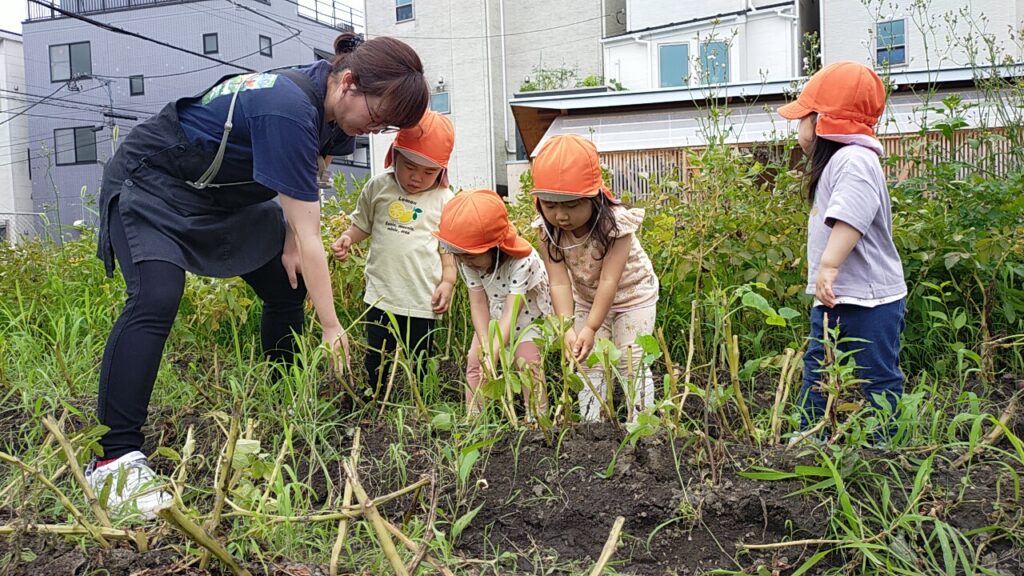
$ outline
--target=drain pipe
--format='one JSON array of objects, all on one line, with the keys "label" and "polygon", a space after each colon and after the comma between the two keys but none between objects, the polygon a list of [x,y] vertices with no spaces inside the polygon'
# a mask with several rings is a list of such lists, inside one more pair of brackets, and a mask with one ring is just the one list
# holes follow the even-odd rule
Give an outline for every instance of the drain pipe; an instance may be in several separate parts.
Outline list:
[{"label": "drain pipe", "polygon": [[504,0],[499,0],[498,4],[499,10],[500,44],[500,54],[502,66],[502,99],[503,123],[504,129],[503,133],[504,141],[504,149],[506,154],[514,154],[517,152],[510,146],[509,114],[507,74],[507,65],[505,41]]},{"label": "drain pipe", "polygon": [[493,79],[492,77],[490,44],[489,15],[488,6],[486,2],[482,3],[484,27],[484,46],[486,91],[485,89],[487,120],[486,124],[487,128],[488,155],[489,154],[488,162],[490,177],[489,187],[493,190],[496,186],[495,148],[493,135],[494,129],[492,90]]}]

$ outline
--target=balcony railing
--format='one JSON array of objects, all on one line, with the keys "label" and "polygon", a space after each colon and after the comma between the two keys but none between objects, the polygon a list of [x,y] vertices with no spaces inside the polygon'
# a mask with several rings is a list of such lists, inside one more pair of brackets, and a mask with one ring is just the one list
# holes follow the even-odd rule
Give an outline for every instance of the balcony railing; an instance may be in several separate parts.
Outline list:
[{"label": "balcony railing", "polygon": [[200,0],[42,0],[51,6],[45,6],[34,2],[28,2],[28,20],[40,20],[60,17],[61,13],[50,7],[55,7],[67,12],[84,15],[146,7],[177,4],[199,1]]},{"label": "balcony railing", "polygon": [[[55,7],[67,12],[84,15],[141,8],[197,2],[202,0],[43,0],[47,5],[42,5],[35,2],[28,2],[28,21],[58,18],[63,15],[53,8]],[[363,31],[365,27],[365,17],[363,12],[337,0],[296,0],[288,2],[295,5],[296,14],[303,17],[342,31]]]}]

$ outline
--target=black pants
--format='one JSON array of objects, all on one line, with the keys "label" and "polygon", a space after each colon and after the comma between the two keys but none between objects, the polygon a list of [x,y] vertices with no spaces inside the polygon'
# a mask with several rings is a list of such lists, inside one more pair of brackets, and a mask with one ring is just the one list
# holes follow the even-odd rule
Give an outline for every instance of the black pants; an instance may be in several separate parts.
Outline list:
[{"label": "black pants", "polygon": [[[423,366],[422,357],[428,354],[431,348],[432,333],[436,323],[435,319],[428,319],[396,315],[397,327],[393,325],[385,311],[371,306],[365,317],[367,337],[367,351],[364,362],[370,387],[376,388],[379,382],[386,383],[390,375],[391,360],[383,361],[385,354],[389,355],[396,348],[397,338],[401,338],[403,345],[403,355],[408,361],[410,354],[418,371]],[[394,334],[396,327],[398,334]]]},{"label": "black pants", "polygon": [[[144,439],[141,429],[148,415],[148,406],[162,356],[164,345],[176,316],[185,285],[185,270],[171,263],[156,260],[133,263],[123,224],[114,199],[109,213],[109,232],[116,259],[126,283],[127,297],[125,305],[108,338],[101,365],[98,399],[98,419],[110,429],[101,440],[105,458],[115,458],[142,448]],[[258,269],[242,276],[263,302],[261,337],[264,352],[272,359],[291,361],[294,349],[293,332],[302,333],[304,321],[303,301],[307,292],[300,276],[298,289],[291,289],[279,254]]]}]

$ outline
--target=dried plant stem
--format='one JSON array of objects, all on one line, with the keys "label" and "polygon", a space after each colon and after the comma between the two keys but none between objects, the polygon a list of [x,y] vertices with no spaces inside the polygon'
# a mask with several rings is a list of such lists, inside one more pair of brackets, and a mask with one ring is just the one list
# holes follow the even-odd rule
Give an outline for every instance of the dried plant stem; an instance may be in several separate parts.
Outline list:
[{"label": "dried plant stem", "polygon": [[743,421],[744,427],[753,442],[757,442],[756,433],[749,410],[745,402],[744,396],[739,376],[739,357],[738,336],[734,335],[729,343],[728,358],[730,377],[732,383],[737,404],[739,410]]},{"label": "dried plant stem", "polygon": [[392,364],[391,369],[386,386],[384,396],[381,400],[381,404],[377,419],[380,420],[383,418],[393,386],[395,377],[397,372],[400,359],[400,347],[395,347],[395,358],[392,359]]},{"label": "dried plant stem", "polygon": [[196,444],[194,436],[194,426],[190,425],[187,430],[180,461],[177,468],[172,484],[176,496],[180,501],[180,486],[185,483],[187,476],[188,461],[191,459],[194,453]]},{"label": "dried plant stem", "polygon": [[343,466],[351,484],[354,495],[363,507],[365,517],[369,519],[377,536],[380,545],[396,576],[409,576],[403,562],[396,549],[387,529],[385,521],[376,508],[376,503],[370,499],[360,483],[355,468],[347,461],[343,461]]},{"label": "dried plant stem", "polygon": [[664,336],[663,330],[659,327],[656,331],[656,337],[663,355],[669,382],[668,384],[669,388],[667,397],[674,401],[677,397],[678,391],[678,380],[674,363],[673,363],[667,342]]},{"label": "dried plant stem", "polygon": [[[30,533],[35,532],[59,535],[77,536],[86,535],[93,535],[90,531],[82,526],[72,525],[38,524],[29,524],[25,525],[14,525],[0,526],[0,536],[8,536],[17,533]],[[135,532],[107,527],[95,527],[96,531],[109,540],[135,540],[137,536]]]},{"label": "dried plant stem", "polygon": [[60,425],[49,416],[45,416],[42,420],[43,425],[61,447],[68,465],[75,479],[81,488],[94,515],[101,526],[108,528],[112,526],[106,511],[101,505],[86,479],[82,470],[78,463],[76,452],[70,442],[62,431]]},{"label": "dried plant stem", "polygon": [[[695,335],[698,318],[698,305],[695,298],[691,303],[691,314],[688,338],[688,342],[687,357],[684,374],[684,383],[689,385],[691,382],[692,367],[695,350]],[[690,390],[688,385],[682,401],[680,407],[685,403],[686,395]]]},{"label": "dried plant stem", "polygon": [[[426,556],[430,539],[430,535],[434,534],[434,525],[436,518],[437,509],[438,489],[436,481],[432,474],[430,479],[431,495],[430,506],[428,516],[424,533],[427,539],[423,542],[408,565],[406,570],[411,574],[415,574],[417,568]],[[414,498],[413,501],[415,505],[417,498]]]},{"label": "dried plant stem", "polygon": [[625,520],[624,516],[618,516],[615,521],[600,555],[597,562],[591,571],[589,576],[600,576],[609,560],[610,560],[618,544],[619,539]]},{"label": "dried plant stem", "polygon": [[63,506],[82,527],[104,548],[109,548],[110,544],[103,535],[101,530],[89,521],[57,486],[37,469],[14,456],[0,451],[0,461],[14,465],[38,480],[47,488],[51,490],[58,498]]},{"label": "dried plant stem", "polygon": [[245,568],[214,538],[205,530],[193,521],[174,504],[170,503],[157,511],[156,514],[181,532],[197,544],[216,557],[231,570],[235,576],[251,576],[250,572]]},{"label": "dried plant stem", "polygon": [[[274,467],[268,480],[266,488],[256,508],[256,513],[262,513],[264,507],[269,498],[271,492],[282,469],[284,461],[289,451],[291,434],[290,431],[290,424],[285,429],[284,437],[277,457],[275,461]],[[356,430],[356,438],[358,438],[358,427]]]},{"label": "dried plant stem", "polygon": [[[352,520],[363,516],[363,507],[359,505],[345,507],[339,511],[321,514],[294,516],[285,516],[263,515],[245,509],[233,503],[229,498],[224,501],[234,511],[223,514],[222,517],[244,517],[259,518],[267,524],[290,523],[307,523],[327,521],[338,521],[344,519]],[[429,477],[423,477],[415,483],[381,497],[374,499],[375,504],[383,504],[416,490],[430,483]]]},{"label": "dried plant stem", "polygon": [[989,446],[993,445],[1005,434],[1005,429],[1013,418],[1017,410],[1019,397],[1018,395],[1014,395],[1006,408],[1000,416],[999,421],[1000,425],[995,426],[979,443],[974,446],[952,463],[952,468],[959,468],[969,462],[973,456],[982,452]]},{"label": "dried plant stem", "polygon": [[[419,549],[415,542],[403,533],[391,523],[385,521],[385,525],[389,532],[399,540],[407,550],[415,552]],[[444,565],[429,555],[427,554],[422,558],[444,576],[454,576],[454,573]]]},{"label": "dried plant stem", "polygon": [[[231,414],[228,434],[215,482],[215,497],[212,510],[204,526],[205,532],[214,533],[221,521],[221,515],[229,487],[231,475],[231,470],[235,449],[239,435],[240,425],[241,399],[236,397]],[[200,569],[205,570],[208,565],[210,548],[200,561]]]},{"label": "dried plant stem", "polygon": [[[330,576],[337,576],[340,557],[347,536],[349,519],[345,518],[339,522],[338,533],[334,544],[332,548],[329,567],[329,572]],[[356,427],[353,437],[353,442],[350,455],[350,459],[354,468],[358,468],[358,463],[360,450],[361,432],[361,428]],[[343,507],[347,508],[351,505],[352,499],[352,486],[346,475],[346,480],[343,493]]]},{"label": "dried plant stem", "polygon": [[780,443],[781,429],[781,415],[785,405],[786,398],[788,397],[790,366],[794,358],[795,351],[791,348],[787,348],[785,352],[772,410],[770,422],[771,445],[776,445]]}]

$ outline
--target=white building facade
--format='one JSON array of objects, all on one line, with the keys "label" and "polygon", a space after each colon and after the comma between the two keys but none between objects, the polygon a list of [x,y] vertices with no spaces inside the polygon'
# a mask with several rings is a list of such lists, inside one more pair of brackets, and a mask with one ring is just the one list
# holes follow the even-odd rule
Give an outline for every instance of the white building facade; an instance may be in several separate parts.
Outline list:
[{"label": "white building facade", "polygon": [[[829,1],[821,4],[822,57],[825,63],[843,60],[853,60],[873,66],[880,70],[932,70],[967,68],[973,65],[989,65],[994,55],[999,63],[1024,61],[1020,32],[1024,19],[1024,0],[932,0],[925,2],[910,0],[892,0],[865,2],[849,0]],[[994,54],[989,49],[990,44],[997,49]]]},{"label": "white building facade", "polygon": [[[366,23],[368,36],[393,36],[411,45],[421,57],[432,93],[431,109],[449,114],[455,128],[455,149],[449,167],[451,183],[458,188],[486,187],[503,193],[508,183],[506,164],[522,162],[523,154],[517,143],[514,123],[507,102],[534,74],[535,69],[571,69],[579,79],[601,76],[603,68],[600,39],[606,26],[614,26],[614,12],[623,0],[486,0],[366,0]],[[376,173],[383,169],[383,157],[393,137],[381,135],[371,137],[372,169]]]},{"label": "white building facade", "polygon": [[26,90],[22,37],[17,33],[0,30],[0,242],[16,243],[21,237],[33,235],[37,231],[38,217],[32,213],[31,181],[29,175],[28,152],[31,145],[28,126],[30,99],[24,97]]},{"label": "white building facade", "polygon": [[628,90],[642,90],[783,80],[800,76],[802,69],[802,35],[817,30],[817,2],[766,0],[734,0],[709,2],[697,0],[627,0],[625,10],[625,30],[603,39],[605,76],[616,79]]}]

